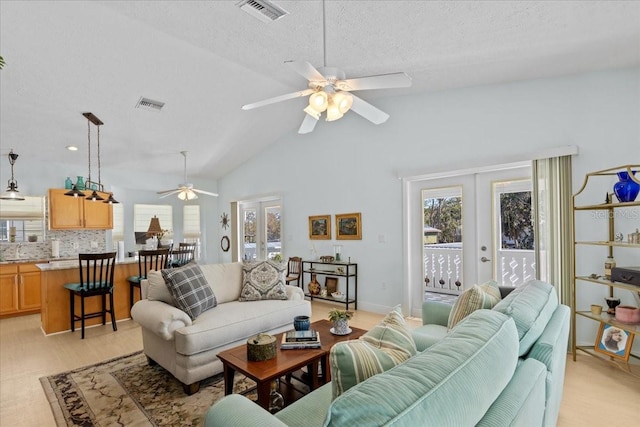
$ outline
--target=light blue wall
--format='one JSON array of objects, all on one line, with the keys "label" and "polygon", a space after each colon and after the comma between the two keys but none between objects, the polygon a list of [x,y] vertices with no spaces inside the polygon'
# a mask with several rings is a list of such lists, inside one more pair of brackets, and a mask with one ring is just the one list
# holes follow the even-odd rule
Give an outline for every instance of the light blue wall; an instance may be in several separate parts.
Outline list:
[{"label": "light blue wall", "polygon": [[[408,170],[434,171],[453,170],[475,164],[496,164],[546,149],[576,144],[581,152],[573,161],[574,192],[580,188],[585,172],[631,163],[640,163],[640,69],[623,70],[446,91],[398,98],[378,99],[371,102],[392,116],[387,123],[376,127],[352,112],[337,122],[319,122],[313,134],[301,135],[293,132],[264,152],[219,181],[220,208],[227,210],[231,201],[258,194],[281,193],[284,199],[284,255],[309,257],[311,243],[307,228],[308,216],[313,215],[361,212],[363,240],[359,241],[342,241],[344,254],[360,264],[359,308],[381,312],[402,301],[403,262],[402,255],[402,189],[396,172]],[[332,254],[332,246],[337,241],[316,241],[315,246],[320,254]],[[598,268],[604,259],[597,259]],[[582,227],[594,227],[593,222]]]}]

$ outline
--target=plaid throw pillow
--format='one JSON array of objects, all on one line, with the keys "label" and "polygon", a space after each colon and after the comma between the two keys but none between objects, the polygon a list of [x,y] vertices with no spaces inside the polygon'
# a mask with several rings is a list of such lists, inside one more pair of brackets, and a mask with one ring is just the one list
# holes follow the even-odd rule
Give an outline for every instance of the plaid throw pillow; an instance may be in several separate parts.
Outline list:
[{"label": "plaid throw pillow", "polygon": [[163,270],[161,272],[171,293],[175,300],[177,308],[182,310],[189,315],[192,320],[194,320],[205,311],[217,306],[217,300],[211,288],[207,282],[199,266],[193,262],[183,267]]}]

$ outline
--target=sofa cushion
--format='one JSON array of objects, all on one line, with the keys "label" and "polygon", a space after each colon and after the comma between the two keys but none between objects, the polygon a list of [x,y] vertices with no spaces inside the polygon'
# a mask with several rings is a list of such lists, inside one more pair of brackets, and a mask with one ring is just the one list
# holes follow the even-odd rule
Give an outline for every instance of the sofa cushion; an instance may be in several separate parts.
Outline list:
[{"label": "sofa cushion", "polygon": [[216,297],[218,304],[221,304],[232,301],[237,301],[240,296],[243,275],[242,266],[242,262],[236,262],[232,263],[210,264],[199,264],[207,281],[211,287]]},{"label": "sofa cushion", "polygon": [[146,297],[150,300],[161,301],[171,305],[175,307],[177,305],[175,299],[171,293],[161,272],[153,270],[147,273],[148,286],[147,287],[147,293]]},{"label": "sofa cushion", "polygon": [[479,286],[475,284],[470,288],[464,291],[456,300],[449,314],[447,328],[451,329],[464,318],[474,311],[480,309],[489,309],[496,305],[500,300],[500,291],[495,281],[491,280]]},{"label": "sofa cushion", "polygon": [[278,300],[282,300],[287,299],[284,277],[286,267],[284,264],[271,261],[263,261],[255,263],[247,263],[243,264],[243,286],[240,294],[239,301]]},{"label": "sofa cushion", "polygon": [[193,262],[181,267],[162,270],[161,272],[172,294],[176,301],[177,307],[189,315],[193,321],[202,313],[216,306],[217,302],[214,294],[199,266]]},{"label": "sofa cushion", "polygon": [[357,340],[346,341],[338,343],[332,347],[329,358],[332,376],[333,399],[348,389],[372,376],[385,371],[403,362],[416,354],[416,347],[410,331],[407,327],[400,306],[397,306],[377,325]]},{"label": "sofa cushion", "polygon": [[[517,365],[518,337],[513,319],[492,310],[477,310],[466,318],[444,338],[439,342],[401,364],[352,387],[332,402],[324,425],[358,426],[362,425],[429,426],[471,426],[477,424],[511,379]],[[463,399],[464,407],[460,408],[461,396],[469,396],[470,389],[474,398]]]},{"label": "sofa cushion", "polygon": [[519,356],[525,355],[530,349],[538,338],[540,337],[558,305],[558,300],[556,291],[551,284],[537,280],[531,280],[516,288],[492,309],[513,318],[515,322],[520,340],[520,345]]}]

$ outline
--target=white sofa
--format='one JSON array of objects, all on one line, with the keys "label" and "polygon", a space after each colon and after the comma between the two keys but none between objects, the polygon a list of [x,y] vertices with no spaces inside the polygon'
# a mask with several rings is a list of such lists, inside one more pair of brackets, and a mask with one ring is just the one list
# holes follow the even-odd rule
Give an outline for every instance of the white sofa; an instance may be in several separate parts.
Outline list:
[{"label": "white sofa", "polygon": [[169,303],[175,303],[159,272],[149,272],[148,279],[141,282],[142,299],[135,304],[131,311],[132,318],[141,325],[144,351],[150,362],[159,364],[182,382],[186,393],[191,394],[198,391],[200,381],[223,371],[223,365],[216,355],[222,350],[246,343],[248,338],[262,332],[273,334],[292,329],[294,316],[311,314],[311,303],[305,300],[302,289],[286,285],[287,300],[239,301],[243,280],[243,264],[239,262],[223,264],[205,264],[200,267],[217,300],[217,306],[202,313],[194,321],[184,312]]}]

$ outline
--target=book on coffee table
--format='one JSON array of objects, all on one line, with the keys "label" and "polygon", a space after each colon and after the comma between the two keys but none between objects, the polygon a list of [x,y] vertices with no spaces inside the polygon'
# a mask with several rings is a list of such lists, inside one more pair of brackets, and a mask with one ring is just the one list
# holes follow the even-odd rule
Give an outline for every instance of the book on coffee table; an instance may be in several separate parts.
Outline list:
[{"label": "book on coffee table", "polygon": [[281,350],[292,349],[314,349],[321,348],[320,336],[316,333],[316,340],[310,341],[309,340],[305,341],[287,341],[286,333],[282,335]]},{"label": "book on coffee table", "polygon": [[317,341],[317,333],[313,328],[308,330],[300,331],[292,330],[285,333],[286,338],[286,342],[298,342],[313,341]]}]

